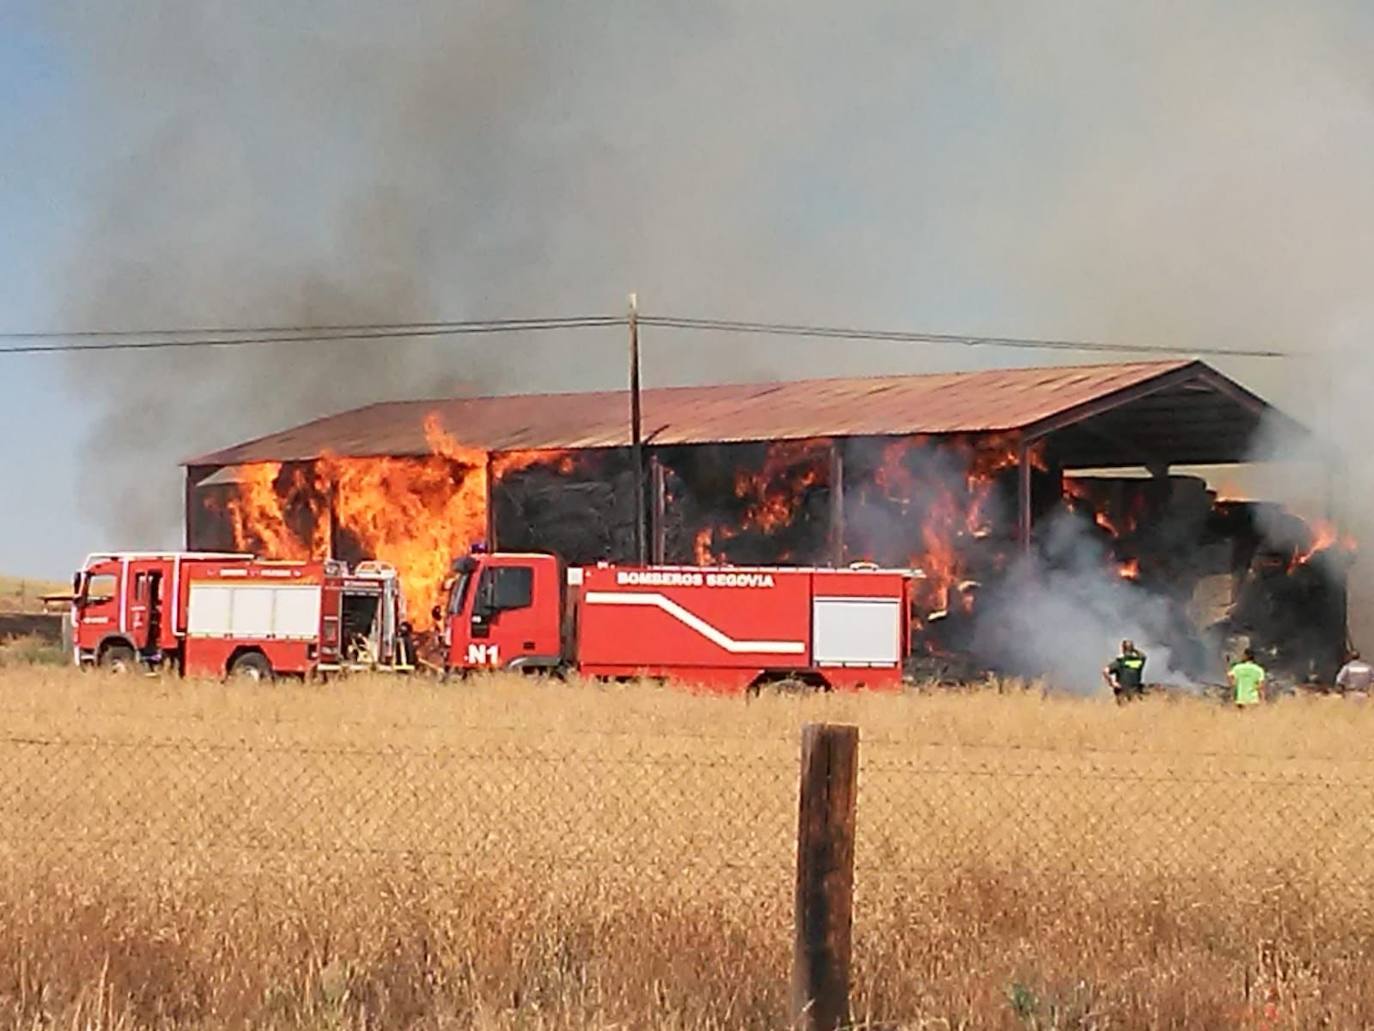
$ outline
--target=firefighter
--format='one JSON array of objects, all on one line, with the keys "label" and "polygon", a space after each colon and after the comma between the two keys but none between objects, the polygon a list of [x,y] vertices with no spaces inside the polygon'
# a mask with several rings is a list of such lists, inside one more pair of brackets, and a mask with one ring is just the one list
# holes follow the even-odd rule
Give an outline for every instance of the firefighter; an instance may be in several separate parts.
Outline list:
[{"label": "firefighter", "polygon": [[1130,639],[1121,642],[1121,654],[1108,666],[1103,670],[1104,682],[1113,692],[1118,702],[1128,701],[1143,694],[1144,686],[1143,672],[1147,658]]},{"label": "firefighter", "polygon": [[1367,695],[1374,681],[1374,667],[1362,659],[1359,650],[1352,650],[1347,661],[1337,675],[1336,686],[1339,693],[1362,696]]},{"label": "firefighter", "polygon": [[1255,660],[1253,648],[1248,647],[1243,650],[1241,661],[1232,666],[1228,673],[1228,678],[1234,689],[1234,704],[1239,709],[1244,709],[1261,703],[1264,699],[1264,692],[1267,676],[1266,672]]},{"label": "firefighter", "polygon": [[404,670],[413,670],[417,662],[418,650],[414,635],[413,626],[409,621],[402,621],[398,629],[397,644],[397,667]]}]

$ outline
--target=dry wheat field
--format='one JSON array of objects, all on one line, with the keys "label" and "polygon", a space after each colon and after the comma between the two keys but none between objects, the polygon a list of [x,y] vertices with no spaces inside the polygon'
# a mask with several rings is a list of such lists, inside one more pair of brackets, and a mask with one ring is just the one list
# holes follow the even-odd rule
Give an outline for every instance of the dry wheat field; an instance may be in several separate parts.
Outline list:
[{"label": "dry wheat field", "polygon": [[449,684],[372,678],[325,685],[232,686],[153,679],[119,680],[35,667],[0,670],[0,1028],[777,1028],[786,1026],[799,727],[810,720],[856,723],[862,732],[855,931],[855,1024],[875,1028],[1374,1027],[1374,962],[1367,958],[1374,875],[1374,704],[1293,699],[1243,714],[1198,701],[1159,699],[1128,707],[1004,687],[886,696],[710,698],[641,685],[543,684],[508,678]]}]

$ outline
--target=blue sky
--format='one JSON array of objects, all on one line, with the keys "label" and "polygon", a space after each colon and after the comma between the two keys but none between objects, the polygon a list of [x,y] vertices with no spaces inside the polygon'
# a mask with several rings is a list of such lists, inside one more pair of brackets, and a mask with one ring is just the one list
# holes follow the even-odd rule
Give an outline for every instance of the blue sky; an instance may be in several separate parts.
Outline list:
[{"label": "blue sky", "polygon": [[[688,6],[612,0],[590,6],[420,0],[402,7],[338,0],[311,6],[130,0],[108,5],[0,0],[0,327],[6,330],[476,317],[613,311],[634,288],[655,311],[1187,346],[1283,346],[1349,362],[1368,352],[1368,269],[1374,265],[1374,81],[1368,4],[1213,1],[1188,4],[854,3],[711,0]],[[365,401],[466,390],[574,389],[619,382],[618,338],[326,349],[161,358],[0,357],[0,433],[9,443],[0,526],[0,572],[62,576],[90,548],[176,543],[179,458]],[[646,340],[650,382],[762,379],[806,374],[900,371],[1028,361],[1025,354],[681,338]],[[1328,363],[1220,363],[1224,369],[1300,412],[1333,410]]]},{"label": "blue sky", "polygon": [[[11,331],[60,325],[50,284],[59,271],[80,207],[71,170],[76,160],[71,119],[76,73],[60,43],[19,4],[0,5],[0,132],[6,143],[0,162],[0,305],[0,328]],[[64,388],[61,366],[51,357],[0,357],[0,439],[10,442],[5,458],[0,569],[18,575],[64,575],[73,553],[98,532],[99,520],[78,513],[76,485],[79,443],[89,431],[88,407],[77,403]]]}]

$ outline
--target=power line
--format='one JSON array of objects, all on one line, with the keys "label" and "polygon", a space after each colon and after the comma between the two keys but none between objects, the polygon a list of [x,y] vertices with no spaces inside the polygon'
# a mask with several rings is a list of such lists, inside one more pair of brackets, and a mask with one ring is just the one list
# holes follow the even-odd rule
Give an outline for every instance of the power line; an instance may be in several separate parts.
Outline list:
[{"label": "power line", "polygon": [[254,326],[201,326],[147,329],[99,329],[20,331],[0,331],[0,338],[17,340],[106,338],[110,339],[171,336],[220,336],[250,334],[320,333],[324,334],[369,331],[398,332],[407,330],[462,329],[470,327],[508,327],[517,328],[538,327],[551,323],[610,320],[624,322],[624,316],[574,316],[567,317],[466,320],[432,320],[408,322],[338,323],[297,325],[273,324]]},{"label": "power line", "polygon": [[[0,333],[0,339],[43,341],[0,348],[0,355],[74,352],[129,351],[260,346],[300,342],[339,342],[508,333],[626,326],[626,316],[583,316],[456,321],[215,327],[138,330],[14,331]],[[1190,348],[1119,344],[1098,341],[966,335],[704,318],[639,315],[640,325],[695,331],[936,345],[981,346],[1019,349],[1169,355],[1193,354],[1207,356],[1266,358],[1290,358],[1292,353],[1267,349],[1206,347]]]},{"label": "power line", "polygon": [[1130,354],[1148,353],[1173,355],[1192,354],[1219,356],[1270,358],[1292,357],[1291,353],[1275,350],[1207,347],[1193,348],[1116,344],[1096,341],[1066,340],[926,333],[795,324],[764,323],[728,320],[641,315],[640,324],[688,330],[853,340],[959,345],[1051,350],[1094,351]]},{"label": "power line", "polygon": [[[300,342],[332,342],[397,339],[590,328],[625,325],[624,317],[592,316],[561,319],[534,319],[452,324],[415,324],[432,328],[391,328],[383,326],[374,331],[366,329],[354,332],[314,331],[306,327],[288,329],[281,335],[220,336],[205,338],[118,340],[112,343],[86,342],[56,342],[0,347],[0,355],[75,352],[136,351],[201,348],[230,348]],[[219,333],[253,332],[249,330],[220,330]],[[90,332],[92,336],[108,337],[117,335]],[[120,331],[132,335],[151,335]]]}]

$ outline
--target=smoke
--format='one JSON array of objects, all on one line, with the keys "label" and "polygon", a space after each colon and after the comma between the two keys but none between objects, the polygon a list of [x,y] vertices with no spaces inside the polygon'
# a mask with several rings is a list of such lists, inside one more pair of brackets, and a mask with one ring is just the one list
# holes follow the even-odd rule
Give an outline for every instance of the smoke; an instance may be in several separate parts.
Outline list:
[{"label": "smoke", "polygon": [[[1367,4],[1230,2],[1096,5],[1073,3],[747,3],[547,5],[527,1],[299,4],[144,1],[97,5],[52,1],[41,13],[79,71],[68,123],[77,161],[79,242],[65,258],[56,325],[141,326],[339,322],[613,311],[634,288],[650,309],[1178,345],[1335,345],[1342,325],[1361,343],[1367,270],[1374,262],[1374,154]],[[621,336],[602,331],[554,338],[326,345],[73,359],[71,392],[99,415],[86,451],[87,498],[127,543],[172,536],[180,513],[176,459],[353,405],[393,397],[614,385],[623,375]],[[753,379],[1019,363],[1026,353],[700,338],[646,333],[646,372],[651,382]],[[1288,406],[1308,407],[1292,368],[1230,362],[1223,367]],[[1367,347],[1340,368],[1366,374]]]},{"label": "smoke", "polygon": [[1202,679],[1220,676],[1221,652],[1198,637],[1178,605],[1170,599],[1115,576],[1103,545],[1091,536],[1083,518],[1060,512],[1043,527],[1039,550],[1016,560],[1007,577],[981,596],[973,644],[974,653],[994,667],[1029,677],[1043,677],[1056,689],[1089,695],[1103,689],[1100,673],[1124,640],[1132,640],[1147,657],[1146,676],[1149,683],[1191,689]]}]

